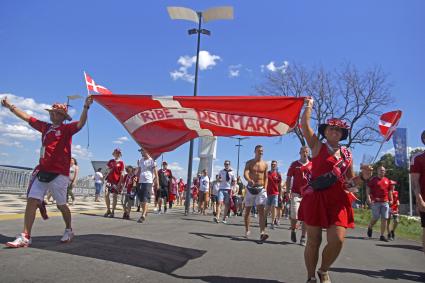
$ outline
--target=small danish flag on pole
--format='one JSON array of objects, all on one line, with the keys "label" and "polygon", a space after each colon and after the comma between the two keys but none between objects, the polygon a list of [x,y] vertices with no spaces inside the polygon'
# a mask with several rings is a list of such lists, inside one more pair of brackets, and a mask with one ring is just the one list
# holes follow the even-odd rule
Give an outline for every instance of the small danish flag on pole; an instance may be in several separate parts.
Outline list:
[{"label": "small danish flag on pole", "polygon": [[391,137],[395,131],[402,115],[402,111],[398,110],[394,111],[393,111],[382,114],[380,118],[379,124],[379,128],[381,133],[385,140],[386,141],[388,141]]},{"label": "small danish flag on pole", "polygon": [[84,73],[85,79],[88,92],[90,93],[91,91],[100,94],[106,95],[110,95],[113,93],[105,87],[101,85],[96,84],[94,80],[85,72]]}]

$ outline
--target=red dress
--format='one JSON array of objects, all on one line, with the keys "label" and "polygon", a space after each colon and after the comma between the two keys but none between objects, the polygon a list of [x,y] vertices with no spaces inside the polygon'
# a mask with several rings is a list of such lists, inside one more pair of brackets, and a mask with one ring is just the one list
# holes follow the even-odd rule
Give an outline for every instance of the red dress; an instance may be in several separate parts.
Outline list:
[{"label": "red dress", "polygon": [[[305,222],[307,225],[327,228],[333,225],[349,228],[354,228],[354,215],[349,195],[345,190],[345,186],[343,178],[339,178],[331,187],[321,191],[313,191],[312,188],[308,188],[301,202],[298,215],[298,219]],[[312,178],[313,180],[319,176],[331,171],[340,160],[329,154],[326,144],[322,144],[319,154],[312,159]],[[344,149],[343,153],[346,158],[343,166],[341,170],[344,176],[352,161],[351,154],[348,149]]]}]

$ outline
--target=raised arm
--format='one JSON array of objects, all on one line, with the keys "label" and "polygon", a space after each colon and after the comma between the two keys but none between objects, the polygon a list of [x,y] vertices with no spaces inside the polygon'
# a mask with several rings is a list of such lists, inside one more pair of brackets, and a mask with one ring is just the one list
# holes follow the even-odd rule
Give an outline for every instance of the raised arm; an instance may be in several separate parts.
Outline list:
[{"label": "raised arm", "polygon": [[320,142],[318,138],[314,132],[310,124],[312,108],[313,106],[313,98],[307,98],[306,101],[306,105],[302,116],[301,123],[302,131],[305,138],[309,147],[311,148],[313,157],[317,156],[318,153],[320,149]]},{"label": "raised arm", "polygon": [[8,101],[7,97],[4,97],[1,102],[1,105],[6,108],[8,109],[19,118],[27,122],[29,122],[30,116],[22,110],[20,109],[16,106],[12,104]]},{"label": "raised arm", "polygon": [[80,129],[84,126],[87,120],[87,113],[90,106],[93,103],[93,99],[90,94],[86,99],[84,105],[83,110],[80,117],[78,124],[77,123],[77,128]]},{"label": "raised arm", "polygon": [[420,174],[416,173],[410,173],[411,179],[411,183],[412,189],[415,195],[418,209],[420,211],[425,212],[425,200],[422,198],[421,193],[419,179],[420,181]]}]

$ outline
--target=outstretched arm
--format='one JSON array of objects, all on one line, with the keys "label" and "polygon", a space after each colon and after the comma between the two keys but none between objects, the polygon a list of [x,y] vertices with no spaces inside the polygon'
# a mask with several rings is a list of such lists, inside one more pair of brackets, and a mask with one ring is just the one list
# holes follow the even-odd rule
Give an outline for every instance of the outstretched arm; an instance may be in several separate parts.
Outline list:
[{"label": "outstretched arm", "polygon": [[80,129],[84,126],[87,120],[87,113],[90,106],[93,102],[93,99],[90,94],[86,99],[84,105],[83,110],[81,114],[80,119],[77,125],[77,128]]},{"label": "outstretched arm", "polygon": [[8,101],[7,97],[6,97],[2,99],[1,104],[3,107],[7,108],[14,114],[19,118],[27,122],[29,122],[30,116],[22,110],[20,109],[16,106],[12,104]]},{"label": "outstretched arm", "polygon": [[305,138],[309,147],[311,148],[313,157],[317,156],[318,153],[320,149],[320,145],[321,145],[318,138],[311,127],[310,123],[311,115],[313,104],[313,98],[307,98],[306,100],[306,104],[302,117],[301,121],[302,131]]}]

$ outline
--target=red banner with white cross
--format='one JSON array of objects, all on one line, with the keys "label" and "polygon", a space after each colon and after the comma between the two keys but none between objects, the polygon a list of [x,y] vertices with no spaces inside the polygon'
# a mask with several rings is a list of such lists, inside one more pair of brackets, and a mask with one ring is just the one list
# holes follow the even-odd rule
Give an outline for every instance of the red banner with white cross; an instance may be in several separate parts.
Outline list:
[{"label": "red banner with white cross", "polygon": [[139,145],[150,153],[153,158],[157,158],[160,154],[173,150],[182,144],[192,139],[203,136],[281,136],[296,126],[304,101],[304,97],[236,96],[204,96],[200,97],[180,96],[171,97],[143,95],[93,95],[93,98],[115,116]]}]

